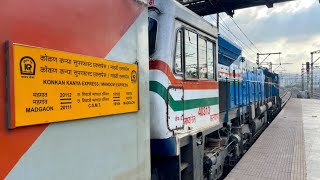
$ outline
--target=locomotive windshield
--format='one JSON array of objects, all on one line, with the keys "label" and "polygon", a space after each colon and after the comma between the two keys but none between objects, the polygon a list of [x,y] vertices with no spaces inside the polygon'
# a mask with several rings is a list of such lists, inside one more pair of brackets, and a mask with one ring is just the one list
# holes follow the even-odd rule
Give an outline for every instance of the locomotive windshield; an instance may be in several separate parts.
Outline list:
[{"label": "locomotive windshield", "polygon": [[149,23],[148,23],[149,39],[149,56],[151,56],[155,51],[156,38],[157,32],[157,21],[154,19],[149,17],[148,19]]}]

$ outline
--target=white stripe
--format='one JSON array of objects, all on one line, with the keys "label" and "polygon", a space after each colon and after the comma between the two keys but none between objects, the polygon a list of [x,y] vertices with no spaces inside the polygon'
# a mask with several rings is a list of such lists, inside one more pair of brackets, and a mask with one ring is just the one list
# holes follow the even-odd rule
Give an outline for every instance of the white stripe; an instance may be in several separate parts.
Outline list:
[{"label": "white stripe", "polygon": [[[194,99],[200,99],[204,98],[217,97],[219,96],[219,92],[218,89],[206,89],[202,90],[200,89],[198,90],[184,90],[184,94],[185,100]],[[156,81],[160,83],[166,88],[168,88],[170,82],[167,76],[161,71],[157,70],[154,70],[150,71],[150,80],[152,81]],[[179,91],[171,91],[170,93],[174,100],[181,100],[181,92]]]},{"label": "white stripe", "polygon": [[198,99],[205,98],[218,97],[219,95],[219,90],[217,89],[211,90],[207,90],[208,89],[204,90],[185,90],[184,93],[185,99]]},{"label": "white stripe", "polygon": [[160,83],[167,89],[169,85],[170,82],[166,74],[159,70],[150,70],[149,77],[150,81],[156,81]]}]

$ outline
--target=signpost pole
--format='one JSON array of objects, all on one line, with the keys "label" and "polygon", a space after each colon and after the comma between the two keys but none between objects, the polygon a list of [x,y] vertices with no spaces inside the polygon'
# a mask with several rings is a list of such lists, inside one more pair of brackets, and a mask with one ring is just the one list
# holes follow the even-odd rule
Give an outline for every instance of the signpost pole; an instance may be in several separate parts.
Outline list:
[{"label": "signpost pole", "polygon": [[311,51],[311,99],[313,96],[313,63],[314,65],[313,58],[313,54]]}]

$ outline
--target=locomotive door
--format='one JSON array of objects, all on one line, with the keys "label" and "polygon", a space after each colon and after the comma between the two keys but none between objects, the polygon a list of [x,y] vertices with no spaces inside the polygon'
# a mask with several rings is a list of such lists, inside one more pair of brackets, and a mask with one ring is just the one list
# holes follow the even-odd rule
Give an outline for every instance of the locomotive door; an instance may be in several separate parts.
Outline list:
[{"label": "locomotive door", "polygon": [[184,91],[183,87],[179,86],[170,86],[168,87],[167,100],[167,119],[168,129],[170,130],[174,130],[183,129],[184,127]]}]

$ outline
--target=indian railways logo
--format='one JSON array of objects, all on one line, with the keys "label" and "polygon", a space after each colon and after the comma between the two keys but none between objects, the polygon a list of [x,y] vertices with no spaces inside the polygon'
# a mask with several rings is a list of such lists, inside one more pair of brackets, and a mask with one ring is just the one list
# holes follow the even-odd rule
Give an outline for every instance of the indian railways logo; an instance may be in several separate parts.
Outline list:
[{"label": "indian railways logo", "polygon": [[35,75],[35,71],[36,65],[35,61],[33,60],[34,59],[28,56],[25,56],[21,58],[20,63],[20,71],[21,75],[29,75],[31,76]]},{"label": "indian railways logo", "polygon": [[131,73],[131,79],[132,83],[136,83],[137,79],[137,75],[136,71],[133,70]]}]

